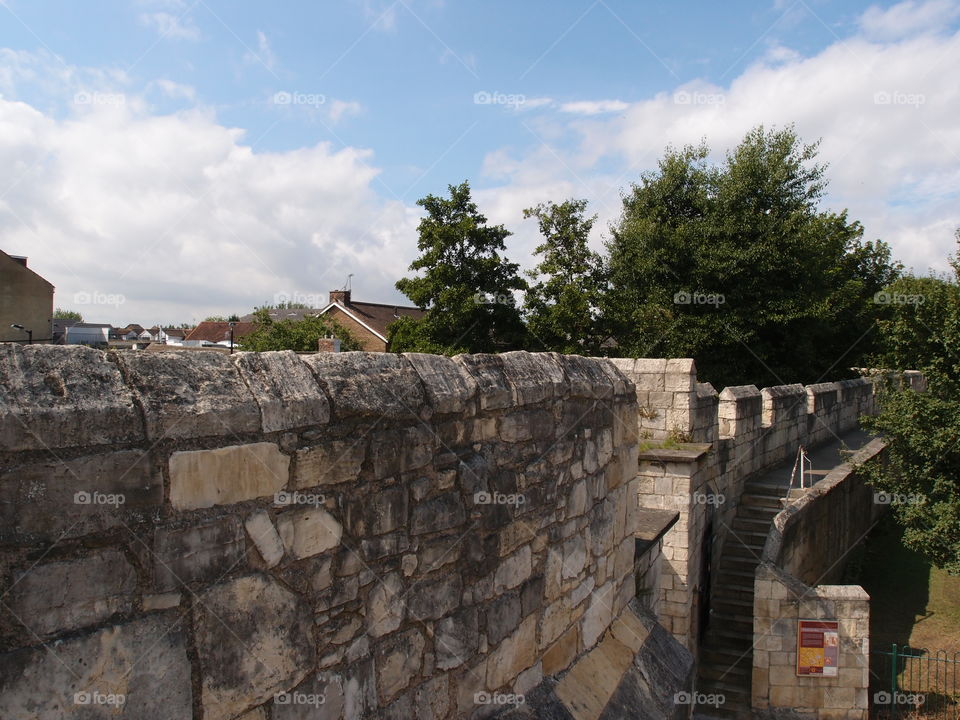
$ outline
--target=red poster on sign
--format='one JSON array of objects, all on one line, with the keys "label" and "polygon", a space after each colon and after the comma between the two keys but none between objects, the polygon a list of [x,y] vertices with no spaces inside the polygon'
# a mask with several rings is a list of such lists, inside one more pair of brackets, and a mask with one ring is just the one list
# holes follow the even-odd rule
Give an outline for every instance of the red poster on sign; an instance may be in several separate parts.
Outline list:
[{"label": "red poster on sign", "polygon": [[800,620],[798,624],[797,663],[797,676],[811,676],[834,677],[838,675],[839,655],[839,639],[838,622],[831,620]]}]

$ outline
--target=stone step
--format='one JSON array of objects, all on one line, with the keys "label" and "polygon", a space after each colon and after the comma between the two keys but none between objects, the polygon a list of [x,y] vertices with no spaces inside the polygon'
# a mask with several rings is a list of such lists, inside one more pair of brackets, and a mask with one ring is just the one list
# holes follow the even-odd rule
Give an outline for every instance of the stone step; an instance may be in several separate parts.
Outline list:
[{"label": "stone step", "polygon": [[698,685],[703,686],[724,683],[743,686],[752,678],[752,667],[730,664],[724,665],[721,661],[710,665],[701,669],[698,681]]},{"label": "stone step", "polygon": [[765,494],[746,491],[742,496],[740,502],[741,507],[745,506],[750,507],[759,507],[782,508],[782,504],[783,494]]},{"label": "stone step", "polygon": [[754,594],[752,584],[746,585],[737,584],[730,586],[720,586],[718,581],[717,588],[712,595],[711,606],[718,605],[734,601],[742,601],[748,603],[752,613]]},{"label": "stone step", "polygon": [[772,522],[773,518],[779,513],[782,508],[776,507],[752,505],[742,506],[738,510],[737,519],[752,519],[763,520],[768,522]]},{"label": "stone step", "polygon": [[765,530],[771,521],[766,519],[765,517],[752,517],[737,514],[733,522],[732,527],[735,531],[739,527],[745,529],[760,529],[762,526]]},{"label": "stone step", "polygon": [[711,616],[710,627],[717,627],[722,625],[724,627],[733,627],[736,629],[744,631],[752,631],[753,625],[753,618],[748,616],[713,612]]},{"label": "stone step", "polygon": [[[727,584],[746,585],[748,580],[752,592],[753,581],[755,574],[754,570],[742,570],[736,569],[728,570],[722,566],[717,574],[717,580],[718,584]],[[742,580],[736,580],[736,578],[742,578]]]},{"label": "stone step", "polygon": [[714,596],[711,600],[711,608],[717,613],[722,613],[727,616],[736,616],[753,617],[753,599],[722,598]]},{"label": "stone step", "polygon": [[753,554],[741,555],[731,555],[724,556],[721,560],[718,571],[721,575],[726,569],[737,570],[746,570],[753,572],[759,564],[759,558]]},{"label": "stone step", "polygon": [[[752,629],[749,631],[742,631],[726,628],[714,628],[707,634],[708,638],[714,638],[716,646],[733,650],[739,648],[741,652],[748,650],[752,647],[753,639],[753,634]],[[752,658],[752,652],[747,655]]]},{"label": "stone step", "polygon": [[735,545],[725,550],[721,558],[730,558],[738,560],[749,560],[754,563],[759,563],[760,559],[760,553],[755,552],[752,548],[748,548],[744,546],[739,546]]}]

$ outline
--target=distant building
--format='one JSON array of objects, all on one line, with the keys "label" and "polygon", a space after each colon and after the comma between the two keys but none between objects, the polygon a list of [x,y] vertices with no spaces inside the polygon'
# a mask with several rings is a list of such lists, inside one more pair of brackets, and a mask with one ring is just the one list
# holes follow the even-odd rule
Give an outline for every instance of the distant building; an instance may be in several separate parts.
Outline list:
[{"label": "distant building", "polygon": [[[192,347],[218,345],[224,347],[230,347],[230,322],[223,322],[205,321],[200,323],[183,338],[182,346]],[[234,345],[239,345],[242,338],[251,333],[257,328],[257,324],[253,322],[246,322],[242,321],[234,323],[233,334]]]},{"label": "distant building", "polygon": [[[309,316],[325,315],[350,331],[362,344],[364,350],[374,352],[384,352],[388,350],[387,327],[400,317],[421,318],[425,312],[417,307],[353,301],[350,290],[334,290],[329,292],[329,303],[325,308],[299,309],[274,309],[269,311],[270,317],[276,321],[288,319],[299,320]],[[251,314],[240,318],[245,321],[252,321],[255,315]],[[331,344],[324,348],[328,350],[334,346]]]},{"label": "distant building", "polygon": [[[20,341],[27,342],[29,338],[28,330],[32,332],[32,341],[38,343],[50,343],[52,339],[52,325],[54,285],[27,267],[27,257],[13,256],[0,251],[0,341]],[[10,326],[15,324],[23,326],[24,331]]]},{"label": "distant building", "polygon": [[103,345],[107,345],[109,341],[109,336],[111,328],[110,324],[82,323],[74,323],[64,327],[64,331],[63,340],[64,344]]}]

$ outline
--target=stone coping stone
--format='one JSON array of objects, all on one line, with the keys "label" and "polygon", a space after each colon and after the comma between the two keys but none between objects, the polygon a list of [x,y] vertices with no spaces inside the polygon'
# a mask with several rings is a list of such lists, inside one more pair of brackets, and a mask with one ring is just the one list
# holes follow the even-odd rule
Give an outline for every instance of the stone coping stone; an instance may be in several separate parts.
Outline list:
[{"label": "stone coping stone", "polygon": [[417,419],[426,408],[426,395],[420,376],[408,359],[397,354],[366,352],[344,352],[340,353],[321,353],[302,357],[303,361],[311,368],[317,378],[326,389],[333,405],[333,416],[337,419],[352,417],[395,420],[400,419]]},{"label": "stone coping stone", "polygon": [[233,436],[261,431],[260,409],[254,397],[229,356],[218,353],[148,353],[131,351],[114,353],[130,385],[139,397],[144,409],[149,439]]},{"label": "stone coping stone", "polygon": [[886,449],[886,442],[880,438],[875,438],[861,448],[847,461],[836,466],[822,479],[809,488],[804,489],[803,494],[793,500],[773,518],[764,546],[761,559],[775,566],[779,566],[783,550],[783,540],[790,526],[799,521],[801,513],[820,498],[829,493],[855,473],[860,465],[870,461]]},{"label": "stone coping stone", "polygon": [[634,535],[640,545],[640,540],[648,546],[658,541],[679,519],[680,515],[678,511],[666,509],[646,508],[641,507],[637,512],[639,517],[637,522],[638,528]]},{"label": "stone coping stone", "polygon": [[26,345],[5,343],[0,345],[0,446],[6,451],[40,450],[82,446],[119,445],[142,442],[144,438],[143,422],[132,392],[124,383],[120,371],[104,352],[81,346]]},{"label": "stone coping stone", "polygon": [[712,445],[708,443],[681,443],[675,448],[653,448],[639,452],[638,457],[640,461],[679,462],[691,462],[699,460],[711,450]]}]

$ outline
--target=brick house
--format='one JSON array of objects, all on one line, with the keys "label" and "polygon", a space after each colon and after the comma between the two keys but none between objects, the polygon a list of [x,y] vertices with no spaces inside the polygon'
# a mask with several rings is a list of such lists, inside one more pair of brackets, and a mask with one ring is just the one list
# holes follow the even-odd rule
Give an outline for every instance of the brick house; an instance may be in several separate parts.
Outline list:
[{"label": "brick house", "polygon": [[[27,257],[9,255],[0,250],[0,342],[26,342],[30,336],[26,330],[32,331],[32,341],[38,343],[50,343],[52,338],[52,325],[54,286],[45,279],[27,267]],[[10,326],[14,324],[24,326],[24,331]]]},{"label": "brick house", "polygon": [[[269,315],[274,321],[288,320],[300,320],[308,316],[325,315],[350,331],[362,344],[362,350],[373,352],[384,352],[388,351],[387,327],[399,317],[406,316],[419,320],[425,312],[417,307],[353,301],[350,290],[331,290],[328,305],[321,309],[311,308],[286,308],[269,310]],[[253,322],[255,315],[249,314],[241,318],[242,321]]]},{"label": "brick house", "polygon": [[[229,348],[231,332],[230,323],[222,321],[203,321],[187,333],[181,344],[186,347],[199,347],[215,345]],[[257,324],[253,322],[235,322],[233,329],[233,341],[235,345],[239,345],[242,338],[256,330]]]},{"label": "brick house", "polygon": [[350,290],[335,290],[329,292],[329,303],[321,312],[353,333],[363,344],[363,350],[374,352],[384,352],[388,351],[387,327],[398,318],[404,316],[419,319],[424,315],[424,311],[417,307],[352,301]]}]

